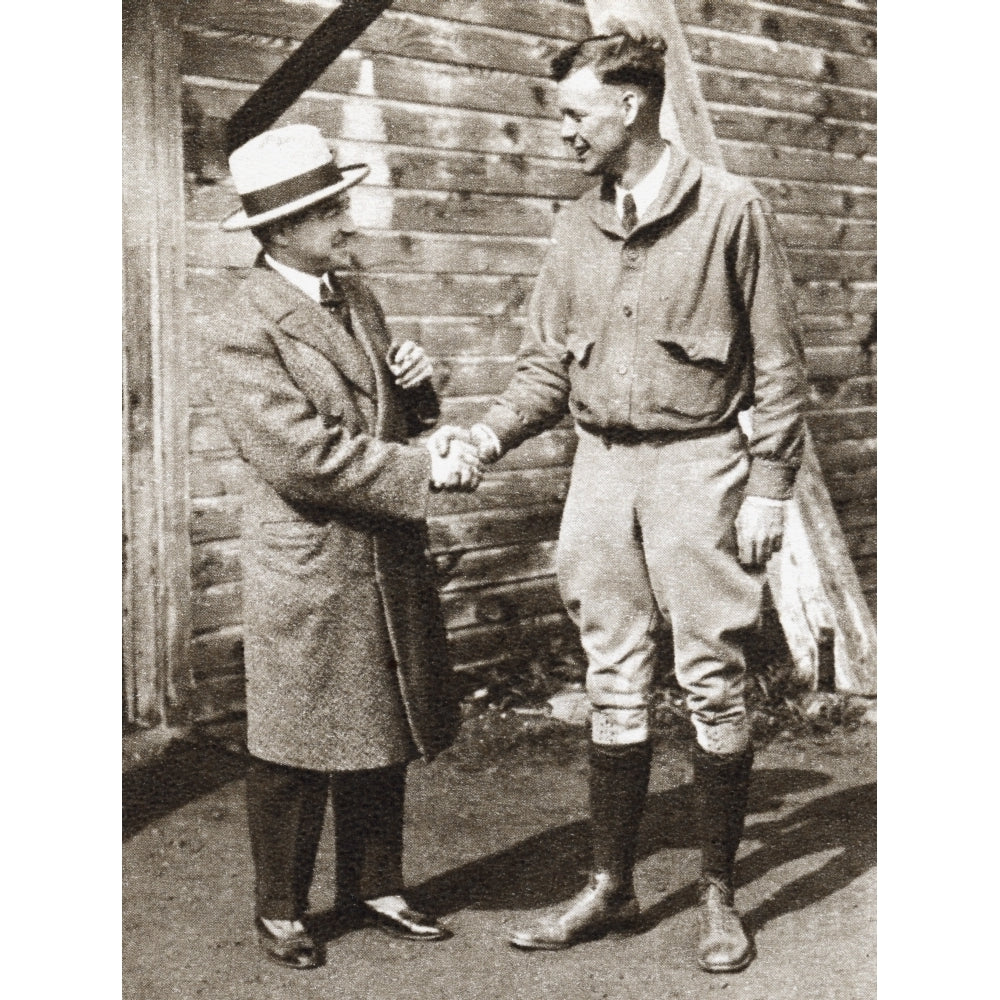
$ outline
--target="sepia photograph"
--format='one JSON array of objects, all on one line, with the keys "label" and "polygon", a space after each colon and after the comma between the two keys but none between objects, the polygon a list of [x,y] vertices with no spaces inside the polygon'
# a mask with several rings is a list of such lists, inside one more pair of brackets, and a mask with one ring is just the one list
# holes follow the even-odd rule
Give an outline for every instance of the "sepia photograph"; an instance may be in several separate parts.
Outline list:
[{"label": "sepia photograph", "polygon": [[876,323],[877,3],[873,0],[122,0],[122,1000],[708,1000],[875,1000],[877,981],[877,346]]}]

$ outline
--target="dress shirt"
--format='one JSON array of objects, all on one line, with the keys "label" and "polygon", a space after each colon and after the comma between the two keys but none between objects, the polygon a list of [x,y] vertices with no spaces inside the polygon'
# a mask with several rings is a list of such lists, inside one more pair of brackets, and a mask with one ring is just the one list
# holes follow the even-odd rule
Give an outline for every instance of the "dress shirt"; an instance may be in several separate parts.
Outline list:
[{"label": "dress shirt", "polygon": [[671,160],[671,148],[668,143],[654,167],[630,190],[615,184],[615,202],[618,218],[622,220],[624,211],[623,204],[626,195],[631,194],[634,200],[639,221],[653,203],[659,194],[667,175]]}]

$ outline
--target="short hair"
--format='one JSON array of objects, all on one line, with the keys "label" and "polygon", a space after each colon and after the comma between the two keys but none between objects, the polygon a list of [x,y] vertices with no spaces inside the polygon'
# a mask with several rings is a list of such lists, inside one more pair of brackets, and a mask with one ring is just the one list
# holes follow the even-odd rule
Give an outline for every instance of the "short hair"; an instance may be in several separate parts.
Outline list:
[{"label": "short hair", "polygon": [[667,46],[661,41],[636,38],[624,32],[614,34],[594,36],[563,49],[550,63],[551,77],[558,83],[578,69],[590,67],[603,84],[625,84],[637,86],[646,92],[652,104],[657,107],[662,104],[665,88],[663,59]]}]

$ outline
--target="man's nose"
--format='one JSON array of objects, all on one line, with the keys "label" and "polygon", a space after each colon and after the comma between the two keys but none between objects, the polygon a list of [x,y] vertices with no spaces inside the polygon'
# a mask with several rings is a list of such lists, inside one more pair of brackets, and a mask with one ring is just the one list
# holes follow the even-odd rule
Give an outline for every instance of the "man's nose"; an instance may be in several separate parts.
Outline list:
[{"label": "man's nose", "polygon": [[342,236],[350,236],[355,235],[357,231],[357,227],[350,213],[344,213],[338,221],[338,228]]},{"label": "man's nose", "polygon": [[572,143],[576,134],[576,123],[568,116],[564,116],[562,120],[560,135],[562,140],[568,143]]}]

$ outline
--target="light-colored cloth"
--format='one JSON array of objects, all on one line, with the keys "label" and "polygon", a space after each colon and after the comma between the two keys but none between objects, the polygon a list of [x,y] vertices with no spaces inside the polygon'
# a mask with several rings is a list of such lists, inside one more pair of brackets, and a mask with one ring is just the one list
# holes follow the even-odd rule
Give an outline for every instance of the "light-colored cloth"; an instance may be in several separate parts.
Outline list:
[{"label": "light-colored cloth", "polygon": [[751,459],[749,494],[780,500],[790,497],[804,439],[805,368],[795,328],[794,290],[767,206],[749,182],[701,164],[674,148],[661,192],[636,229],[626,237],[615,209],[613,184],[592,190],[558,216],[554,236],[529,304],[527,329],[512,382],[484,417],[506,450],[555,423],[568,412],[580,424],[598,429],[685,432],[733,426],[740,411],[754,406],[753,429],[747,446]]},{"label": "light-colored cloth", "polygon": [[674,443],[611,444],[581,431],[557,549],[559,589],[588,657],[587,688],[593,709],[593,741],[620,745],[648,739],[648,709],[663,619],[672,623],[674,667],[702,748],[714,753],[736,753],[747,747],[750,734],[743,699],[744,659],[738,633],[755,623],[760,614],[763,574],[745,571],[736,558],[734,518],[744,496],[749,466],[741,432],[737,429]]}]

